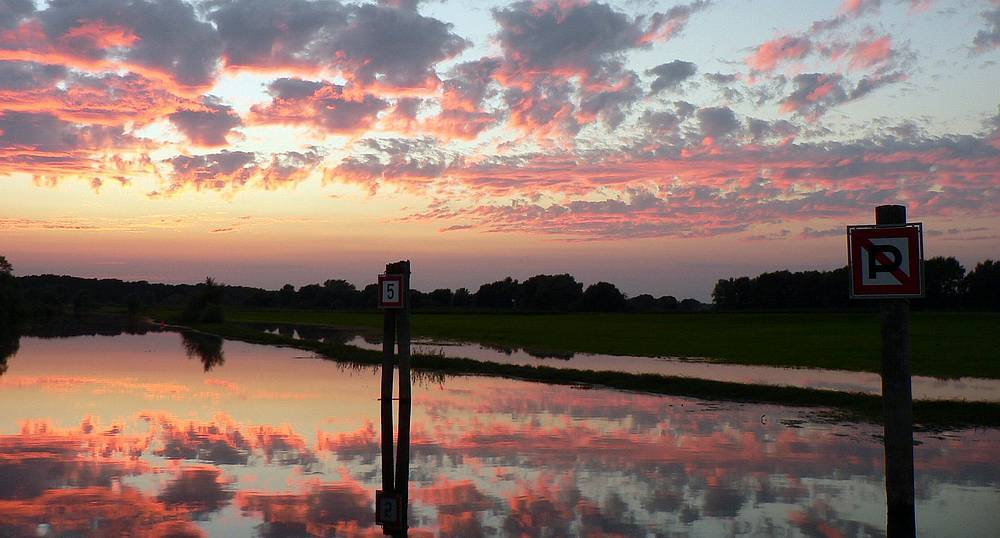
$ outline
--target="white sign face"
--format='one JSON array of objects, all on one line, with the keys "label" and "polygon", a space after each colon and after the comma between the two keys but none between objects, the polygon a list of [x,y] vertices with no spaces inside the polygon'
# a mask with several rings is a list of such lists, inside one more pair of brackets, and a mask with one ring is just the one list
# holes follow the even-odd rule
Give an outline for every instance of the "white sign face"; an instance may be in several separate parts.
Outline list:
[{"label": "white sign face", "polygon": [[385,280],[382,284],[382,302],[387,303],[394,303],[399,301],[399,282],[395,280]]},{"label": "white sign face", "polygon": [[861,279],[863,285],[884,285],[897,286],[903,284],[900,277],[911,275],[909,263],[909,240],[905,237],[885,237],[868,239],[875,248],[876,254],[866,248],[860,249],[862,266]]},{"label": "white sign face", "polygon": [[379,275],[379,295],[378,306],[381,308],[404,308],[404,297],[405,293],[403,283],[403,277],[400,275]]}]

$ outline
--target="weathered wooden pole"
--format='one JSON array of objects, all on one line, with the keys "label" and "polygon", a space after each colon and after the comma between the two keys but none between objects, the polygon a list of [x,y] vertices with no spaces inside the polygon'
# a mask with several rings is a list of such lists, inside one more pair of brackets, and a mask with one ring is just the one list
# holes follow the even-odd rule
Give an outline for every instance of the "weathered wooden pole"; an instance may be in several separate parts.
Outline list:
[{"label": "weathered wooden pole", "polygon": [[[915,537],[912,389],[910,363],[909,300],[901,298],[886,298],[880,300],[882,349],[881,370],[884,419],[884,442],[887,507],[887,534],[889,538]],[[876,207],[876,226],[897,226],[906,224],[906,207],[898,205],[885,205]]]},{"label": "weathered wooden pole", "polygon": [[[393,382],[395,363],[396,310],[384,309],[383,336],[383,362],[381,374],[381,421],[382,485],[383,491],[394,491],[394,481],[393,414]],[[387,263],[386,269],[387,275],[390,267]]]},{"label": "weathered wooden pole", "polygon": [[[383,526],[383,534],[404,538],[409,533],[407,520],[411,405],[409,300],[409,260],[386,264],[385,274],[379,276],[379,292],[378,307],[384,309],[383,340],[383,360],[381,382],[381,415],[382,489],[376,492],[376,523]],[[393,378],[398,356],[399,377],[399,413],[398,436],[395,452],[393,445]]]},{"label": "weathered wooden pole", "polygon": [[410,261],[398,262],[399,273],[403,275],[403,284],[401,292],[404,299],[404,306],[399,312],[396,325],[398,344],[399,392],[399,411],[398,444],[396,467],[396,490],[401,498],[401,527],[404,537],[408,530],[408,488],[411,410],[410,335]]}]

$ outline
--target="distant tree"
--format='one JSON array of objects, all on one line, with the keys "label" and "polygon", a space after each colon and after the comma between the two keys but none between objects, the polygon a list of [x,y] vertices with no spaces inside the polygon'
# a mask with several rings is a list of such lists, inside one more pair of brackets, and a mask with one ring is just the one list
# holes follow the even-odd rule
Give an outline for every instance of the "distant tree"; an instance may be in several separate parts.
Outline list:
[{"label": "distant tree", "polygon": [[326,307],[336,309],[344,309],[351,308],[361,303],[361,298],[360,294],[354,285],[344,280],[326,280],[323,286],[324,290],[324,302]]},{"label": "distant tree", "polygon": [[431,302],[427,294],[411,288],[408,295],[409,306],[414,309],[418,309],[426,306]]},{"label": "distant tree", "polygon": [[676,298],[672,296],[660,296],[656,301],[656,308],[660,310],[669,311],[676,310],[679,308],[679,304]]},{"label": "distant tree", "polygon": [[719,279],[713,289],[711,294],[713,302],[717,307],[729,309],[739,307],[739,296],[736,290],[734,278],[727,279]]},{"label": "distant tree", "polygon": [[296,299],[295,303],[297,307],[304,308],[320,308],[324,306],[325,292],[322,286],[318,284],[310,284],[300,287],[296,294]]},{"label": "distant tree", "polygon": [[13,327],[17,323],[19,312],[19,301],[17,289],[17,282],[13,275],[13,267],[4,256],[0,256],[0,331],[5,331]]},{"label": "distant tree", "polygon": [[925,288],[925,306],[932,308],[954,308],[960,305],[962,288],[966,270],[954,257],[942,257],[938,256],[925,261],[924,266]]},{"label": "distant tree", "polygon": [[291,307],[295,305],[296,295],[295,285],[290,284],[286,284],[278,291],[279,303],[285,307]]},{"label": "distant tree", "polygon": [[626,299],[624,295],[617,287],[610,283],[602,281],[591,285],[583,292],[583,304],[585,310],[595,312],[616,312],[623,311],[626,306]]},{"label": "distant tree", "polygon": [[379,292],[379,287],[377,283],[372,283],[365,286],[361,293],[361,306],[364,308],[373,309],[377,307]]},{"label": "distant tree", "polygon": [[431,304],[436,307],[448,307],[452,306],[453,297],[453,293],[450,289],[444,288],[436,289],[429,293],[429,297]]},{"label": "distant tree", "polygon": [[481,285],[475,296],[475,304],[480,307],[487,308],[497,308],[506,309],[513,308],[519,285],[517,280],[513,280],[510,276],[505,279],[488,284]]},{"label": "distant tree", "polygon": [[980,263],[964,278],[964,303],[975,308],[991,310],[1000,310],[1000,262],[988,259]]},{"label": "distant tree", "polygon": [[74,316],[79,317],[83,315],[87,311],[93,307],[93,302],[88,291],[85,289],[76,293],[73,299],[72,306]]},{"label": "distant tree", "polygon": [[651,294],[640,294],[640,295],[633,297],[627,299],[626,303],[629,310],[635,312],[652,312],[656,307],[656,300]]},{"label": "distant tree", "polygon": [[702,309],[704,305],[699,301],[695,299],[691,298],[683,299],[679,304],[679,310],[690,312],[691,311],[697,311]]},{"label": "distant tree", "polygon": [[581,303],[583,294],[583,286],[571,275],[567,274],[547,275],[534,275],[522,283],[518,291],[517,302],[517,307],[529,310],[545,310],[566,311],[578,308]]},{"label": "distant tree", "polygon": [[469,289],[463,287],[455,290],[452,299],[452,306],[459,308],[463,308],[469,306],[472,302],[472,297]]},{"label": "distant tree", "polygon": [[187,304],[182,313],[182,320],[189,323],[218,323],[224,321],[222,306],[223,294],[223,288],[213,278],[207,277],[204,283],[198,285],[194,293],[189,299]]}]

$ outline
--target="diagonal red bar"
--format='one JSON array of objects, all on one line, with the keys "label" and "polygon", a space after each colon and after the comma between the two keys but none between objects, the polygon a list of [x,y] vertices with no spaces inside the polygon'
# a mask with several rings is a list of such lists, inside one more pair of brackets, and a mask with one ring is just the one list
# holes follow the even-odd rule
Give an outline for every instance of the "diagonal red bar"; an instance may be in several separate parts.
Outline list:
[{"label": "diagonal red bar", "polygon": [[[893,262],[884,253],[875,250],[875,245],[867,238],[859,238],[859,244],[863,249],[867,250],[870,256],[873,254],[880,263],[888,265]],[[905,273],[898,267],[890,272],[904,286],[911,277]]]}]

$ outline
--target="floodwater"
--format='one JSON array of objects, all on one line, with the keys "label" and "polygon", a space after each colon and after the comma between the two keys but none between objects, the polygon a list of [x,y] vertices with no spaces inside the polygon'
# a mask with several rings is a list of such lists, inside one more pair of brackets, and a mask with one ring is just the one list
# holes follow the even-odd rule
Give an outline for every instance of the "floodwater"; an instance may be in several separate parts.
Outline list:
[{"label": "floodwater", "polygon": [[[504,364],[529,365],[602,371],[609,370],[639,374],[645,373],[747,384],[790,386],[844,392],[881,394],[881,379],[878,373],[804,368],[788,368],[718,363],[705,359],[630,356],[564,352],[548,352],[528,349],[494,346],[477,343],[457,342],[418,338],[413,341],[413,352],[436,354],[453,358],[466,358]],[[960,400],[990,402],[1000,402],[1000,379],[992,379],[968,377],[947,379],[924,376],[912,376],[913,399],[928,400]],[[293,325],[262,325],[267,332],[298,338],[341,343],[371,350],[381,350],[381,336],[352,329],[347,329]]]},{"label": "floodwater", "polygon": [[[110,535],[315,536],[381,536],[373,515],[374,491],[380,487],[378,369],[356,369],[304,356],[302,351],[164,333],[54,338],[22,337],[0,380],[0,536]],[[712,402],[600,389],[586,389],[483,377],[452,377],[418,382],[414,387],[410,499],[411,536],[721,536],[877,536],[884,533],[884,489],[880,429],[873,425],[822,422],[819,410]],[[918,433],[915,449],[917,525],[921,536],[997,536],[1000,522],[1000,429],[972,429],[941,433]]]}]

